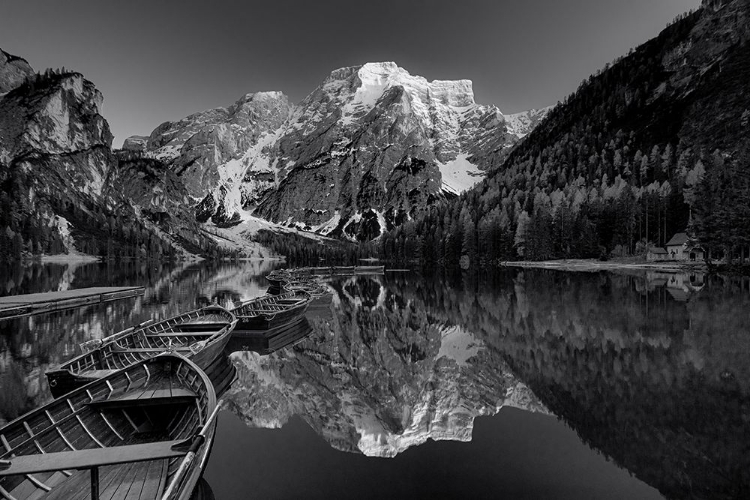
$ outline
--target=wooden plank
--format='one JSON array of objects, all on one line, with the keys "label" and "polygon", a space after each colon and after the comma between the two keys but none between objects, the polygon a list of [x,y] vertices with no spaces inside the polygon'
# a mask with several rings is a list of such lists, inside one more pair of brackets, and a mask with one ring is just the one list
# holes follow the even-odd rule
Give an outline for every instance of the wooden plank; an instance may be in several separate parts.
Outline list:
[{"label": "wooden plank", "polygon": [[[77,473],[59,485],[47,496],[43,497],[46,500],[90,500],[90,475],[88,471],[78,471]],[[130,468],[129,464],[123,465],[103,467],[100,471],[99,480],[100,491],[104,492],[112,485],[118,485],[128,472]],[[107,498],[100,495],[102,499]]]},{"label": "wooden plank", "polygon": [[190,347],[180,346],[175,346],[170,349],[166,346],[161,348],[115,348],[113,347],[112,351],[116,353],[158,353],[165,352],[171,350],[179,352],[183,352],[190,351]]},{"label": "wooden plank", "polygon": [[175,440],[141,444],[117,446],[109,448],[98,448],[30,455],[17,456],[8,461],[0,461],[0,476],[40,473],[68,469],[86,469],[106,465],[119,464],[149,460],[180,457],[186,455],[188,440]]},{"label": "wooden plank", "polygon": [[166,479],[167,471],[167,460],[151,461],[149,469],[143,484],[140,499],[147,500],[158,498],[164,486],[162,486]]},{"label": "wooden plank", "polygon": [[215,334],[221,330],[214,331],[196,331],[174,332],[154,334],[148,334],[144,336],[148,338],[173,337],[209,337]]},{"label": "wooden plank", "polygon": [[118,371],[113,369],[104,369],[100,370],[89,370],[78,373],[76,375],[83,378],[90,378],[94,380],[96,379],[103,378],[114,373]]},{"label": "wooden plank", "polygon": [[0,319],[7,319],[76,307],[100,302],[104,302],[137,296],[145,293],[145,287],[91,287],[72,290],[29,294],[0,297]]},{"label": "wooden plank", "polygon": [[230,322],[203,322],[197,321],[193,322],[179,323],[169,328],[169,332],[178,332],[182,331],[187,332],[198,330],[207,331],[210,329],[214,329],[214,331],[218,331],[224,328],[230,324]]},{"label": "wooden plank", "polygon": [[127,475],[114,490],[111,495],[102,496],[102,500],[106,499],[113,500],[124,500],[127,498],[133,498],[130,494],[136,494],[135,499],[139,498],[140,494],[150,464],[149,461],[131,464]]},{"label": "wooden plank", "polygon": [[191,403],[198,397],[193,391],[179,387],[181,388],[166,389],[137,391],[133,391],[123,396],[105,400],[95,401],[86,404],[89,406],[100,408],[104,407],[111,408],[125,408],[135,406],[143,406],[165,404]]}]

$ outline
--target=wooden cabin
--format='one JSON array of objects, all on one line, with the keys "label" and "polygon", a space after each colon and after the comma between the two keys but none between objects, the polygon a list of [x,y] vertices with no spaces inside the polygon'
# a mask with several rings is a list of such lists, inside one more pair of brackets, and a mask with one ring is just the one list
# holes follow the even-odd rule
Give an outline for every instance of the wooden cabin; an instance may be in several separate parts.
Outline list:
[{"label": "wooden cabin", "polygon": [[682,232],[681,233],[677,233],[666,243],[666,250],[669,255],[667,260],[690,261],[700,261],[704,260],[704,250],[695,239],[691,239],[686,233]]},{"label": "wooden cabin", "polygon": [[661,261],[668,260],[669,255],[667,251],[663,248],[659,247],[653,247],[648,250],[647,256],[647,261]]}]

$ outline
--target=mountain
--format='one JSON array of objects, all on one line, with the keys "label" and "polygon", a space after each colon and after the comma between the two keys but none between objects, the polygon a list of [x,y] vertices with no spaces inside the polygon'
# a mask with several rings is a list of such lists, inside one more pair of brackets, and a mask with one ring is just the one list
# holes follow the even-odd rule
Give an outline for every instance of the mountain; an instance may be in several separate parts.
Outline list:
[{"label": "mountain", "polygon": [[363,240],[372,238],[410,218],[434,201],[461,193],[481,180],[491,164],[486,159],[502,157],[547,114],[548,109],[505,116],[494,106],[476,105],[469,80],[429,82],[391,63],[369,63],[362,66],[337,69],[298,105],[293,105],[279,91],[248,94],[230,106],[197,113],[175,122],[166,122],[155,129],[148,138],[128,137],[123,147],[163,161],[180,177],[197,205],[196,219],[224,225],[243,221],[251,211],[265,219],[330,235]]},{"label": "mountain", "polygon": [[146,165],[116,156],[111,149],[112,137],[107,122],[101,114],[103,95],[79,73],[61,70],[35,73],[25,61],[2,52],[0,56],[0,80],[6,92],[0,96],[0,252],[5,258],[19,258],[33,254],[82,253],[97,255],[122,256],[203,253],[215,247],[212,239],[202,234],[191,214],[182,208],[187,199],[184,187],[172,177],[171,172],[158,165]]},{"label": "mountain", "polygon": [[750,4],[737,0],[705,1],[700,10],[679,17],[657,37],[647,42],[583,82],[579,89],[553,110],[510,154],[490,153],[487,180],[458,199],[386,235],[380,248],[385,257],[403,259],[418,258],[425,263],[441,262],[465,266],[506,260],[643,255],[650,246],[663,246],[676,232],[692,231],[715,256],[746,255],[750,239],[750,184],[748,127],[750,123],[750,40]]},{"label": "mountain", "polygon": [[[159,126],[148,136],[130,136],[120,151],[113,151],[109,126],[100,112],[103,98],[92,82],[75,72],[62,70],[35,73],[25,60],[0,51],[0,185],[5,191],[0,197],[0,248],[14,258],[33,254],[72,253],[123,256],[211,254],[226,252],[260,256],[273,254],[253,239],[274,242],[273,234],[257,235],[261,229],[295,233],[297,228],[351,240],[369,240],[410,219],[432,203],[461,193],[475,184],[549,113],[546,109],[505,116],[495,107],[475,104],[470,80],[428,82],[391,63],[374,63],[336,70],[300,104],[294,105],[280,92],[248,93],[232,105],[200,112]],[[294,233],[282,246],[299,246]]]},{"label": "mountain", "polygon": [[34,73],[32,68],[26,60],[20,57],[9,54],[0,49],[0,95],[4,94],[23,83],[23,81]]}]

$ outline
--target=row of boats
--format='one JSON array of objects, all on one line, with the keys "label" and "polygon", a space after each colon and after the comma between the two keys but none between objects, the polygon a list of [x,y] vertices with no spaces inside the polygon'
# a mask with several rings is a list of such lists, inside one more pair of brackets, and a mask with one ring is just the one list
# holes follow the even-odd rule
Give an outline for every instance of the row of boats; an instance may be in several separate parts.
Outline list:
[{"label": "row of boats", "polygon": [[158,322],[148,321],[107,337],[82,344],[83,353],[46,373],[53,401],[14,420],[0,429],[0,500],[100,499],[188,500],[204,470],[214,438],[218,409],[217,386],[226,386],[226,364],[217,363],[233,335],[276,328],[295,323],[304,313],[313,298],[322,296],[328,289],[311,274],[303,271],[274,272],[266,278],[272,283],[267,295],[239,304],[230,310],[215,304]]}]

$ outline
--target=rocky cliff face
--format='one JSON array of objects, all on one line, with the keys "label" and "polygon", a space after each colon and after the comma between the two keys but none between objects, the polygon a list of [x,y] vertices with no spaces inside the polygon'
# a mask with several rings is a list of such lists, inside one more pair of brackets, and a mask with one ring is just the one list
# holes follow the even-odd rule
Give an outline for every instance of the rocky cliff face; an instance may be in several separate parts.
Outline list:
[{"label": "rocky cliff face", "polygon": [[112,137],[107,123],[100,113],[102,96],[93,84],[77,73],[56,74],[52,73],[31,78],[5,95],[0,101],[0,163],[10,167],[37,171],[38,189],[50,192],[55,189],[74,189],[89,196],[98,197],[101,193],[106,172],[111,159],[111,147]]},{"label": "rocky cliff face", "polygon": [[21,85],[26,78],[33,75],[34,71],[25,59],[7,53],[0,49],[0,96]]},{"label": "rocky cliff face", "polygon": [[462,327],[441,325],[426,315],[420,304],[409,302],[374,279],[358,278],[334,285],[333,314],[330,320],[312,319],[313,333],[301,343],[268,356],[247,352],[232,354],[239,379],[225,396],[230,408],[250,426],[279,428],[293,415],[299,415],[337,449],[374,456],[391,457],[429,439],[470,441],[474,419],[481,415],[492,415],[505,405],[546,412],[545,408],[526,387],[513,376],[504,361]]},{"label": "rocky cliff face", "polygon": [[[144,148],[148,155],[168,163],[171,169],[182,181],[197,208],[196,216],[202,223],[212,217],[216,223],[225,223],[245,208],[252,206],[276,181],[275,170],[271,164],[271,150],[290,114],[291,107],[286,96],[278,92],[260,92],[244,96],[231,106],[197,113],[177,122],[166,122],[155,129],[148,138]],[[128,149],[141,149],[143,143],[136,138],[126,140]]]},{"label": "rocky cliff face", "polygon": [[[495,107],[476,105],[469,80],[428,82],[391,63],[371,63],[363,66],[338,69],[298,105],[293,107],[282,93],[272,92],[249,94],[231,106],[194,114],[182,120],[163,124],[153,131],[144,146],[148,155],[169,162],[170,168],[180,176],[198,205],[197,216],[202,220],[212,219],[218,223],[241,219],[248,209],[267,219],[335,235],[364,239],[375,237],[437,199],[467,190],[482,178],[490,151],[501,156],[531,129],[548,110],[505,116]],[[143,141],[133,137],[127,141],[128,149],[141,148]]]},{"label": "rocky cliff face", "polygon": [[[111,149],[112,139],[108,124],[101,114],[102,94],[79,73],[48,70],[37,75],[21,60],[3,55],[0,70],[1,80],[16,85],[0,98],[0,188],[4,193],[0,199],[1,225],[7,228],[5,241],[14,240],[14,257],[20,258],[24,252],[34,253],[83,252],[97,254],[107,245],[114,252],[113,234],[122,243],[138,248],[138,252],[162,252],[162,240],[182,240],[200,248],[203,240],[190,210],[184,209],[190,202],[184,187],[168,170],[151,165],[118,160]],[[144,225],[154,232],[158,226],[167,234],[156,238],[144,229]],[[27,73],[20,83],[16,76]],[[62,241],[63,245],[55,245],[54,240]]]}]

